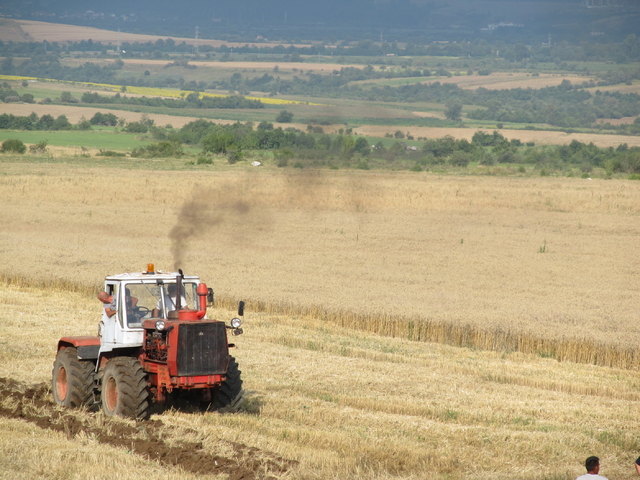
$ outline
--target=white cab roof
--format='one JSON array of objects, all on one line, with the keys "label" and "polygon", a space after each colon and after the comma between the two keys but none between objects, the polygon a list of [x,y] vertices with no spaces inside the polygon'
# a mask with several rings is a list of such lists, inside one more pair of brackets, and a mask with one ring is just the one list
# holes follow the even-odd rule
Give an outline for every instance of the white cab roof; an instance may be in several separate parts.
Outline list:
[{"label": "white cab roof", "polygon": [[[104,281],[142,281],[155,282],[158,280],[168,283],[175,282],[176,278],[180,275],[178,272],[165,272],[156,270],[155,273],[140,272],[132,273],[124,273],[107,276]],[[190,281],[199,282],[199,277],[197,276],[184,275],[183,282]]]}]

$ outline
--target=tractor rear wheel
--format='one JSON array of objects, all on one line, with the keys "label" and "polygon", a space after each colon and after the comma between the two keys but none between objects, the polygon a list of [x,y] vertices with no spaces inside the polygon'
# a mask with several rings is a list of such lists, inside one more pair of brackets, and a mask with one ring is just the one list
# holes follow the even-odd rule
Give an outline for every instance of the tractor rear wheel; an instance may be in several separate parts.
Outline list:
[{"label": "tractor rear wheel", "polygon": [[93,397],[94,363],[90,361],[82,361],[78,359],[77,350],[73,347],[59,349],[53,366],[52,377],[52,391],[55,402],[62,406],[70,408],[78,408],[84,406],[91,407],[93,404]]},{"label": "tractor rear wheel", "polygon": [[150,402],[147,378],[138,360],[133,357],[115,357],[107,362],[102,380],[102,408],[106,416],[121,416],[141,420],[148,419],[150,412]]},{"label": "tractor rear wheel", "polygon": [[221,413],[234,413],[239,411],[244,401],[244,391],[242,387],[241,371],[239,369],[238,364],[233,356],[231,355],[225,381],[220,385],[216,387],[212,390],[212,395],[211,408]]}]

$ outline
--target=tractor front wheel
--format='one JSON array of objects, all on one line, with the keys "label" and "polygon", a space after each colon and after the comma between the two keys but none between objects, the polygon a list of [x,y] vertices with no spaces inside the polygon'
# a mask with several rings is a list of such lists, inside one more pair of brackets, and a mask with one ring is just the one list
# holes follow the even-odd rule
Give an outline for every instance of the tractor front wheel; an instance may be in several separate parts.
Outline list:
[{"label": "tractor front wheel", "polygon": [[239,369],[238,364],[233,356],[230,356],[229,366],[227,371],[226,378],[223,383],[212,390],[212,399],[210,407],[221,413],[234,413],[239,411],[244,401],[244,391],[242,387],[241,371]]},{"label": "tractor front wheel", "polygon": [[78,408],[84,406],[91,407],[93,404],[93,395],[94,363],[90,361],[80,361],[78,357],[76,348],[69,347],[59,349],[53,366],[52,377],[52,391],[55,402],[62,406],[70,408]]},{"label": "tractor front wheel", "polygon": [[132,357],[115,357],[107,362],[102,380],[102,392],[101,396],[103,412],[108,416],[120,416],[132,418],[138,420],[143,420],[149,417],[150,400],[146,374],[144,372],[141,365],[137,359]]}]

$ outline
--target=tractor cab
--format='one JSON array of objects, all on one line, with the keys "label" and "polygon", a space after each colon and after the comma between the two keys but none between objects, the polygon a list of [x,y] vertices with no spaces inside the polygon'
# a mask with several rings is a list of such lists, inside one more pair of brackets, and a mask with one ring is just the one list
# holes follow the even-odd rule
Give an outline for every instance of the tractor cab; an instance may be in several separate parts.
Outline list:
[{"label": "tractor cab", "polygon": [[[144,339],[143,322],[148,319],[167,319],[171,317],[173,312],[181,310],[199,310],[199,299],[197,291],[200,282],[198,277],[158,271],[150,264],[146,272],[118,274],[106,277],[104,291],[108,294],[113,296],[116,314],[110,317],[103,312],[100,329],[101,343],[101,351],[110,351],[116,348],[124,348],[138,346],[142,346]],[[208,297],[212,297],[212,292],[208,293]]]}]

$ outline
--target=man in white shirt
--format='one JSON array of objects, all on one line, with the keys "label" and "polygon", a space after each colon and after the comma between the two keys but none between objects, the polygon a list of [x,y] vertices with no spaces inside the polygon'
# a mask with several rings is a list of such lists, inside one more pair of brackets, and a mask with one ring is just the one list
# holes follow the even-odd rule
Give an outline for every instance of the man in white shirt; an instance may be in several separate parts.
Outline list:
[{"label": "man in white shirt", "polygon": [[[168,284],[166,292],[163,292],[165,308],[167,314],[171,311],[176,310],[177,298],[177,284]],[[153,310],[152,314],[154,318],[157,318],[162,310],[162,301],[159,299],[157,304],[156,309]],[[184,292],[181,292],[180,303],[181,310],[188,308],[187,301],[184,295]]]},{"label": "man in white shirt", "polygon": [[587,474],[581,475],[575,480],[607,480],[607,478],[603,476],[599,475],[599,469],[600,467],[599,462],[599,458],[595,456],[592,456],[586,459],[585,466],[587,470]]}]

